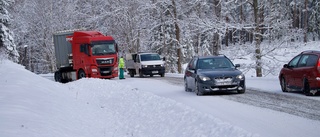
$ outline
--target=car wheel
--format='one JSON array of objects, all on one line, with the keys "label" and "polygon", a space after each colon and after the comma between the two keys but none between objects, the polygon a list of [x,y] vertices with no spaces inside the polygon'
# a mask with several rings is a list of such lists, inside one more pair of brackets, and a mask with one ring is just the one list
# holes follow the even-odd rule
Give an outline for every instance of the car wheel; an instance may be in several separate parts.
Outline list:
[{"label": "car wheel", "polygon": [[153,77],[153,75],[150,75],[150,77]]},{"label": "car wheel", "polygon": [[165,76],[165,73],[161,73],[160,76],[163,77]]},{"label": "car wheel", "polygon": [[203,94],[199,89],[198,83],[199,82],[195,81],[195,92],[197,96],[202,96]]},{"label": "car wheel", "polygon": [[188,87],[188,85],[186,79],[184,79],[184,83],[185,91],[188,92],[190,91]]},{"label": "car wheel", "polygon": [[287,90],[285,78],[283,77],[281,77],[281,88],[283,92],[289,92]]},{"label": "car wheel", "polygon": [[86,75],[85,73],[82,69],[78,71],[78,79],[85,78],[86,76]]},{"label": "car wheel", "polygon": [[143,70],[139,70],[139,77],[142,78],[144,77],[142,71]]},{"label": "car wheel", "polygon": [[304,80],[304,84],[302,85],[304,85],[303,92],[304,92],[306,96],[310,96],[314,94],[310,93],[310,86],[308,81],[306,80]]}]

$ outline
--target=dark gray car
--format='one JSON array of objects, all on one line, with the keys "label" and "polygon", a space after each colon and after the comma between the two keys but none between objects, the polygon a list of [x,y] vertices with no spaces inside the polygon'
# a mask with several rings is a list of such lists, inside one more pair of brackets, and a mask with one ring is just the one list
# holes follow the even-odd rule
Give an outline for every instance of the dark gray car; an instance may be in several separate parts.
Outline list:
[{"label": "dark gray car", "polygon": [[218,91],[236,91],[239,93],[244,93],[246,89],[245,82],[245,77],[240,70],[236,69],[241,66],[238,64],[234,65],[227,57],[223,55],[217,56],[210,56],[194,57],[189,63],[187,67],[185,72],[184,79],[185,91],[194,91],[198,95],[203,95],[207,93]]}]

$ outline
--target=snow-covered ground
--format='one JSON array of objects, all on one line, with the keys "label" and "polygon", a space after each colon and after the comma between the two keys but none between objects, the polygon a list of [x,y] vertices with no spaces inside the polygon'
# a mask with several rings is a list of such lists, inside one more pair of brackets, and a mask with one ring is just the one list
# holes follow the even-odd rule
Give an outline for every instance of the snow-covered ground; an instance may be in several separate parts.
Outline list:
[{"label": "snow-covered ground", "polygon": [[83,79],[65,84],[61,84],[32,73],[26,70],[21,66],[8,61],[2,61],[0,69],[0,85],[1,89],[0,96],[0,137],[19,137],[23,136],[30,137],[99,137],[105,136],[110,137],[182,137],[237,136],[253,136],[253,134],[238,127],[236,127],[209,115],[200,113],[184,105],[169,99],[157,96],[148,92],[142,91],[131,86],[123,84],[121,80]]},{"label": "snow-covered ground", "polygon": [[[320,121],[312,120],[288,114],[243,104],[217,97],[213,98],[210,96],[198,97],[193,93],[183,92],[183,86],[174,85],[156,80],[133,78],[128,78],[124,80],[114,79],[110,80],[96,79],[83,79],[65,84],[58,83],[25,70],[22,66],[3,59],[0,63],[0,137],[89,137],[193,137],[234,137],[261,136],[265,137],[272,136],[285,136],[298,137],[302,136],[315,137],[319,137],[318,127],[320,127]],[[253,89],[257,89],[270,92],[276,92],[283,95],[276,75],[262,78],[250,77],[253,75],[247,72],[247,87]],[[201,108],[201,104],[197,101],[211,100],[215,99],[211,105],[212,109]],[[167,74],[166,77],[180,77],[183,75],[177,74]],[[250,121],[252,117],[261,117],[259,121]],[[172,96],[181,97],[178,101],[171,98]],[[223,112],[232,111],[237,112],[231,115]],[[259,127],[255,125],[265,123],[269,125]],[[246,119],[237,118],[240,114],[243,117],[247,116]],[[292,94],[298,96],[303,96],[302,94]],[[318,100],[320,97],[310,97]],[[191,103],[181,103],[183,100]],[[289,53],[299,52],[300,49]],[[281,128],[277,130],[272,130],[275,128]],[[207,112],[199,111],[201,109]]]}]

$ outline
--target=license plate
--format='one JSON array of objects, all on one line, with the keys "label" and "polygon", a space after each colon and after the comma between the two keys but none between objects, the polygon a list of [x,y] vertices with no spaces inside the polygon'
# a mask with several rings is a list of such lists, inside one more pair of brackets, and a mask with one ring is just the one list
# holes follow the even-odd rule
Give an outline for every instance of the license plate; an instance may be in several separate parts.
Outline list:
[{"label": "license plate", "polygon": [[102,71],[102,73],[110,73],[110,71]]},{"label": "license plate", "polygon": [[231,82],[217,82],[216,85],[231,85]]},{"label": "license plate", "polygon": [[152,73],[158,73],[158,71],[152,71]]}]

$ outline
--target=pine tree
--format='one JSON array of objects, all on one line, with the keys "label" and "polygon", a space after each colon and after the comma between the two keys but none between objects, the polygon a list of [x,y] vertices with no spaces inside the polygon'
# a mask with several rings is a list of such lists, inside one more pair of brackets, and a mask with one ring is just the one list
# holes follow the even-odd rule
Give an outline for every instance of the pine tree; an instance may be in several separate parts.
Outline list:
[{"label": "pine tree", "polygon": [[10,18],[9,13],[7,10],[7,8],[15,1],[11,0],[0,0],[0,56],[5,57],[15,62],[18,62],[18,59],[19,55],[16,49],[16,45],[14,43],[13,35],[9,28],[10,22]]}]

